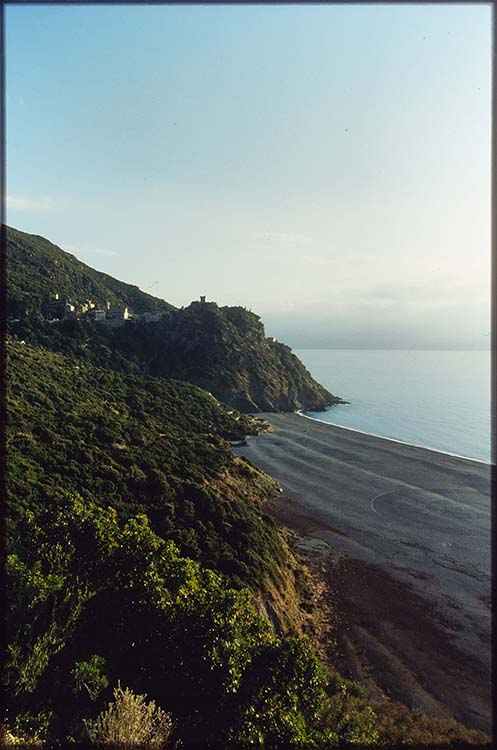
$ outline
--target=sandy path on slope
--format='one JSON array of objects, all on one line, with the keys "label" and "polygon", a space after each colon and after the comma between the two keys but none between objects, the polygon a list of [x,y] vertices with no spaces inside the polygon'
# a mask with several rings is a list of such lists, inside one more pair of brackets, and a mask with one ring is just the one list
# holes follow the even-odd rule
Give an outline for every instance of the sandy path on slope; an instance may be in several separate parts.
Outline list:
[{"label": "sandy path on slope", "polygon": [[484,464],[335,427],[292,414],[262,414],[276,430],[248,440],[248,445],[234,449],[281,482],[284,494],[270,505],[276,519],[301,533],[320,556],[325,552],[330,588],[336,595],[336,604],[343,616],[337,632],[341,654],[341,669],[369,684],[372,693],[383,694],[432,714],[452,715],[467,725],[491,732],[490,660],[490,467]]}]

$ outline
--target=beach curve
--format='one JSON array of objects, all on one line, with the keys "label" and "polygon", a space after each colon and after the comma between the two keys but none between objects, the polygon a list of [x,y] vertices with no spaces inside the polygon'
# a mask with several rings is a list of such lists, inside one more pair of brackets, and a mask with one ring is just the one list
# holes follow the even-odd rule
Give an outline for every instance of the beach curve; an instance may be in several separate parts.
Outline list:
[{"label": "beach curve", "polygon": [[340,425],[323,420],[305,413],[302,409],[294,412],[304,418],[337,428],[366,435],[396,443],[426,450],[450,456],[480,463],[490,466],[496,463],[493,461],[486,461],[474,457],[470,457],[433,447],[410,442],[387,436],[369,432],[348,426]]},{"label": "beach curve", "polygon": [[[325,423],[296,414],[264,414],[257,415],[272,423],[274,431],[249,440],[247,445],[236,449],[236,454],[245,456],[280,482],[285,493],[272,504],[276,517],[317,540],[327,543],[340,561],[329,574],[342,579],[341,603],[349,620],[348,637],[370,669],[376,670],[377,685],[386,695],[433,715],[448,714],[472,727],[491,732],[490,663],[490,465]],[[380,601],[371,598],[371,591],[376,591]],[[380,673],[387,662],[386,676]]]}]

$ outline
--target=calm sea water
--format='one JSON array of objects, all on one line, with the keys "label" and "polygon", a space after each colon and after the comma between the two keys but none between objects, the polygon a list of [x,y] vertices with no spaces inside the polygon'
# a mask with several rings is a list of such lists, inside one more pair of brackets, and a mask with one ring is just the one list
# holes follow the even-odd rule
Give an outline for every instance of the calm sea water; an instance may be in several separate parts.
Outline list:
[{"label": "calm sea water", "polygon": [[325,412],[304,412],[309,416],[329,423],[359,430],[369,433],[489,462],[491,461],[490,429],[490,351],[313,350],[295,350],[315,379],[332,393],[351,402],[350,405],[339,405]]}]

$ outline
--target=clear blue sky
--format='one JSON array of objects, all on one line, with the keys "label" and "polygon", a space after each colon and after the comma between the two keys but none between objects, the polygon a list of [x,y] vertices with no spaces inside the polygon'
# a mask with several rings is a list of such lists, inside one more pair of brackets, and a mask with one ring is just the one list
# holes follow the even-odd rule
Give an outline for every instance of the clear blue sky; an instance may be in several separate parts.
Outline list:
[{"label": "clear blue sky", "polygon": [[203,293],[220,304],[243,304],[263,316],[269,332],[293,344],[378,346],[487,345],[489,328],[491,68],[491,9],[489,5],[359,6],[44,6],[6,7],[8,224],[44,236],[96,267],[182,306]]}]

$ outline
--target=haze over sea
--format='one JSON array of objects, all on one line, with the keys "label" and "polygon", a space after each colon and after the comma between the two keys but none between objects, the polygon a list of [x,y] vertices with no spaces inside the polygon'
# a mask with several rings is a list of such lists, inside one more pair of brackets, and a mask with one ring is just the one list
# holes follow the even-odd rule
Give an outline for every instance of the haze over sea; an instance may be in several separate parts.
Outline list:
[{"label": "haze over sea", "polygon": [[490,421],[491,414],[490,393],[490,351],[348,350],[320,350],[300,349],[295,352],[318,381],[335,395],[352,402],[348,405],[338,405],[325,412],[305,412],[306,415],[329,423],[487,462],[491,461]]}]

